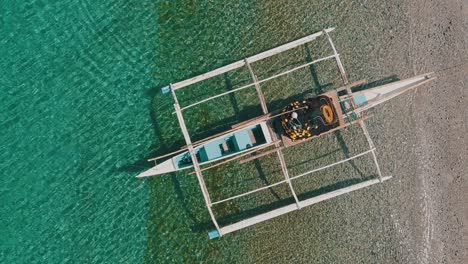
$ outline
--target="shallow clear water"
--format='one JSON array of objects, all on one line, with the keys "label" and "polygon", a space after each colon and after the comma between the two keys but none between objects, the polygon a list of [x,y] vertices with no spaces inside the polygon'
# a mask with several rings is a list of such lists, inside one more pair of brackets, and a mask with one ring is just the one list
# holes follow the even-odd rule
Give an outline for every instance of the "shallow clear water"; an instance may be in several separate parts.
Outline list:
[{"label": "shallow clear water", "polygon": [[[367,51],[375,52],[367,31],[358,30],[361,22],[385,20],[385,13],[371,11],[363,4],[343,4],[339,1],[280,3],[202,3],[195,1],[37,1],[29,3],[3,2],[1,11],[0,70],[1,175],[0,194],[0,215],[3,226],[0,230],[0,263],[45,263],[80,262],[92,263],[185,262],[208,260],[215,262],[246,261],[266,262],[297,259],[330,262],[375,260],[374,255],[380,252],[378,259],[387,259],[394,249],[388,241],[386,252],[381,252],[382,245],[372,243],[392,230],[379,228],[381,219],[374,215],[367,215],[358,225],[360,231],[378,227],[376,233],[352,233],[356,225],[326,218],[351,205],[349,201],[337,200],[332,207],[318,206],[313,210],[297,212],[250,231],[240,232],[219,240],[208,241],[206,232],[212,228],[195,178],[180,173],[152,179],[136,180],[134,176],[149,166],[144,159],[181,146],[182,138],[172,114],[171,99],[159,93],[162,86],[215,68],[330,26],[339,27],[334,37],[341,47],[343,57],[353,71],[349,76],[369,77],[377,71],[364,68],[359,61],[369,58]],[[225,125],[259,113],[254,94],[247,93],[193,111],[203,121],[187,121],[196,138],[202,136],[207,127],[219,131]],[[278,100],[312,88],[304,86],[311,80],[309,75],[302,75],[291,91],[283,85],[289,80],[272,84],[267,96]],[[263,184],[276,177],[269,160],[244,169],[259,173],[258,166],[263,164],[269,179],[248,178],[247,183],[231,183],[240,188]],[[221,189],[213,194],[223,198],[230,192],[222,188],[230,179],[207,179],[209,187]],[[265,74],[277,66],[298,63],[293,59],[284,61],[280,58],[257,68]],[[280,190],[256,198],[266,203],[287,198],[287,190]],[[356,240],[354,249],[368,249],[354,257],[340,251],[343,245],[347,245],[351,236]],[[348,231],[347,238],[338,238],[334,227],[344,224]],[[231,204],[218,210],[222,215],[231,210],[238,213],[240,204]],[[182,91],[180,96],[189,99],[207,95]],[[356,206],[357,213],[348,215],[349,220],[367,211],[365,206]],[[241,82],[246,75],[240,73],[232,79]],[[221,168],[216,171],[231,176],[229,169]],[[338,146],[342,139],[330,138]],[[254,207],[251,200],[240,203]],[[353,33],[339,28],[354,28]],[[277,107],[281,105],[281,100],[271,104]],[[400,21],[391,25],[398,28]]]},{"label": "shallow clear water", "polygon": [[148,189],[132,177],[136,173],[125,169],[126,165],[143,157],[153,141],[152,125],[148,112],[150,101],[147,91],[156,84],[153,75],[155,66],[156,28],[151,22],[155,20],[155,4],[150,2],[109,1],[100,3],[73,1],[18,3],[12,1],[2,4],[2,30],[0,68],[1,98],[0,110],[2,131],[1,142],[1,158],[2,183],[0,189],[2,227],[0,260],[4,263],[26,263],[37,262],[60,263],[64,260],[87,262],[139,261],[144,255],[147,236],[146,229]]}]

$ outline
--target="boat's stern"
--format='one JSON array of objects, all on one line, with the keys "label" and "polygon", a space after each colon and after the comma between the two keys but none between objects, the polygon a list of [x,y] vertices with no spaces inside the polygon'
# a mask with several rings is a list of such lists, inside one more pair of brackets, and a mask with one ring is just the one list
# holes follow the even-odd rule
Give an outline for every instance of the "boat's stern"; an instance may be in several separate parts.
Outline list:
[{"label": "boat's stern", "polygon": [[176,171],[176,169],[173,163],[173,159],[169,159],[155,166],[150,169],[143,172],[138,175],[137,178],[141,178],[146,177],[158,175],[172,172]]}]

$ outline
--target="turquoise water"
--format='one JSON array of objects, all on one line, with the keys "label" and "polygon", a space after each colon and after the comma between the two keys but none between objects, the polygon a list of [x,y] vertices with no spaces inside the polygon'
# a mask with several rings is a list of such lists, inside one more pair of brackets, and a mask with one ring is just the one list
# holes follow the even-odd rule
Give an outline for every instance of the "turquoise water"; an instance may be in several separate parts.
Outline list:
[{"label": "turquoise water", "polygon": [[61,263],[65,260],[72,262],[135,262],[142,259],[145,251],[148,192],[146,187],[132,178],[135,173],[124,169],[126,165],[144,156],[153,140],[151,120],[148,113],[150,98],[147,93],[156,83],[153,76],[155,68],[156,27],[150,22],[155,20],[155,4],[149,1],[110,1],[97,3],[82,1],[34,1],[30,3],[2,2],[1,76],[1,155],[2,184],[0,188],[2,225],[0,263]]},{"label": "turquoise water", "polygon": [[[351,53],[360,60],[368,58],[367,51],[373,51],[373,43],[367,36],[378,33],[358,30],[365,20],[385,21],[385,13],[370,11],[362,4],[343,4],[339,1],[299,2],[294,4],[242,2],[236,3],[185,1],[35,1],[29,3],[9,1],[2,3],[0,23],[0,96],[1,152],[0,214],[2,225],[0,232],[0,263],[113,263],[227,261],[265,262],[298,259],[331,262],[373,259],[381,247],[372,243],[392,230],[378,228],[375,235],[366,233],[357,235],[359,246],[370,251],[353,256],[330,250],[345,246],[349,241],[336,238],[336,231],[326,231],[343,222],[326,219],[330,212],[350,205],[337,203],[332,208],[316,207],[314,213],[307,216],[296,213],[263,226],[255,232],[240,232],[216,241],[208,241],[206,232],[212,228],[195,178],[180,173],[156,179],[135,180],[134,176],[149,166],[145,159],[183,145],[172,111],[170,98],[160,94],[160,87],[190,77],[330,26],[345,27],[334,36],[342,45],[342,54],[355,75],[365,77],[374,74],[352,59]],[[220,111],[225,102],[221,102],[210,110],[202,108],[194,117],[201,117],[202,121],[188,121],[196,137],[207,127],[218,129],[214,124],[223,124],[222,120],[239,121],[227,116],[239,114],[235,106]],[[297,92],[283,87],[270,90],[270,96],[288,96]],[[369,221],[357,225],[366,230],[379,226],[381,220],[368,216]],[[247,106],[255,104],[255,94],[245,93],[235,100],[245,99]],[[293,219],[306,224],[307,228],[284,227]],[[389,243],[378,259],[387,259],[394,248]],[[256,115],[261,109],[250,108],[241,117]],[[207,181],[213,187],[222,187],[222,179]],[[197,97],[197,93],[181,92],[181,97]],[[273,64],[259,67],[266,75]],[[238,210],[236,205],[231,205],[219,211]],[[221,191],[213,195],[225,196],[228,191]],[[249,183],[265,184],[251,178]],[[285,241],[291,245],[283,248],[281,241]],[[284,198],[284,191],[278,190],[279,197]],[[240,72],[236,80],[245,77]],[[230,175],[228,170],[216,170]],[[387,10],[388,6],[373,8]],[[269,199],[279,198],[272,194]],[[356,227],[348,224],[350,230]]]}]

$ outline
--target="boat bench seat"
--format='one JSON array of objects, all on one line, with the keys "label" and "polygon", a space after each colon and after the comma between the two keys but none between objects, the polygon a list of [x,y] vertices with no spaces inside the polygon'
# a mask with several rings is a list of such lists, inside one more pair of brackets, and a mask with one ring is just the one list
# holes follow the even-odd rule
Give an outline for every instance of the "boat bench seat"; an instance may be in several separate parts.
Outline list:
[{"label": "boat bench seat", "polygon": [[244,150],[253,146],[254,143],[252,142],[249,131],[244,130],[234,133],[233,138],[233,139],[236,151],[239,151]]},{"label": "boat bench seat", "polygon": [[249,130],[248,132],[250,140],[251,140],[252,144],[252,145],[256,145],[257,141],[256,143],[256,139],[254,135],[252,130]]},{"label": "boat bench seat", "polygon": [[227,141],[224,141],[221,145],[223,153],[224,152],[229,152],[229,148],[227,144]]}]

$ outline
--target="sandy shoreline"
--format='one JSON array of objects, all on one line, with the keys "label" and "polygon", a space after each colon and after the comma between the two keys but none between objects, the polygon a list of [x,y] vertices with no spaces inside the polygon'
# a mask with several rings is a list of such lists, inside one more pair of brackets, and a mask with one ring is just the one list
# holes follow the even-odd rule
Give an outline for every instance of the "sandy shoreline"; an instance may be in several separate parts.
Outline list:
[{"label": "sandy shoreline", "polygon": [[458,1],[447,2],[433,1],[414,1],[407,4],[411,39],[409,40],[410,60],[414,73],[429,71],[437,71],[438,80],[434,82],[426,93],[418,92],[414,97],[414,114],[415,131],[417,140],[415,148],[418,178],[422,187],[423,200],[421,223],[424,227],[415,242],[420,250],[418,259],[423,263],[468,263],[467,247],[468,227],[468,168],[468,142],[466,136],[467,131],[468,113],[465,109],[468,102],[468,40],[468,2]]}]

